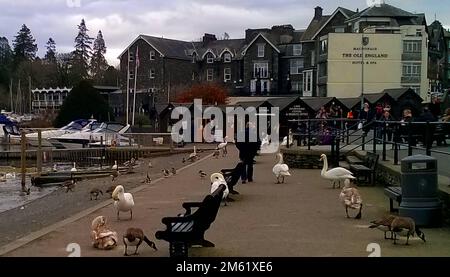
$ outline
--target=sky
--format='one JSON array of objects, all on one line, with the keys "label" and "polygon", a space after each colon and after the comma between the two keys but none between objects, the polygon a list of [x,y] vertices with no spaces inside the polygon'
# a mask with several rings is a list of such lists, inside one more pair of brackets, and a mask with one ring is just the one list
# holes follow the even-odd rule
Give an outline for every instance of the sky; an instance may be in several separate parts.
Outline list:
[{"label": "sky", "polygon": [[[362,10],[372,3],[380,0],[217,0],[41,0],[37,1],[29,0],[0,0],[0,36],[6,36],[11,43],[23,23],[30,28],[39,48],[38,56],[45,56],[45,44],[50,36],[56,41],[57,51],[61,53],[73,51],[74,39],[77,34],[77,26],[84,17],[91,37],[96,37],[98,30],[102,31],[108,49],[106,56],[109,63],[116,66],[119,62],[117,57],[139,34],[143,34],[190,41],[201,39],[204,33],[212,33],[219,37],[226,32],[233,38],[244,38],[245,29],[270,27],[274,25],[290,24],[297,29],[303,29],[307,27],[314,14],[314,7],[321,6],[324,10],[324,14],[330,14],[339,6],[354,10]],[[450,5],[442,3],[450,0],[385,0],[386,3],[403,9],[410,12],[425,13],[429,25],[436,17],[446,28],[450,28]]]}]

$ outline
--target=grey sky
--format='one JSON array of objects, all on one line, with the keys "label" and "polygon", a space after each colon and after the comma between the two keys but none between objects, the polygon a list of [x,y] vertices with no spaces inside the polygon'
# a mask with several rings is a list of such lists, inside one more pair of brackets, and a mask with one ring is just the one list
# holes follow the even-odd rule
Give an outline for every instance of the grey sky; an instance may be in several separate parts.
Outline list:
[{"label": "grey sky", "polygon": [[[318,5],[324,7],[324,14],[331,14],[339,5],[353,10],[367,8],[367,2],[378,0],[342,0],[338,1],[322,0],[165,0],[41,0],[37,1],[25,0],[0,0],[0,36],[6,36],[12,42],[14,36],[24,23],[30,28],[37,41],[39,49],[39,55],[43,56],[45,52],[45,44],[49,37],[53,37],[57,44],[57,52],[70,52],[73,48],[73,40],[77,33],[77,26],[84,17],[91,36],[95,37],[98,30],[102,30],[108,49],[107,58],[110,63],[117,65],[117,57],[124,48],[139,34],[146,34],[190,41],[199,39],[205,33],[213,33],[220,37],[225,31],[233,38],[243,37],[246,28],[272,27],[272,25],[291,24],[297,29],[306,28],[312,17],[314,12],[313,8]],[[422,12],[426,13],[428,25],[434,20],[434,16],[450,29],[450,5],[444,3],[449,0],[433,0],[429,1],[421,0],[389,0],[385,2],[411,12]]]}]

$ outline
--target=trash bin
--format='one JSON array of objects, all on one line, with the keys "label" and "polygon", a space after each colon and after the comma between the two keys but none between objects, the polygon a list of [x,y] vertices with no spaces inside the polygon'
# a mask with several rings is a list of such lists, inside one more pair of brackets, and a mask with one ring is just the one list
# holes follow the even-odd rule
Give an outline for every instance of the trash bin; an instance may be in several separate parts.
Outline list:
[{"label": "trash bin", "polygon": [[404,158],[401,162],[401,176],[402,198],[399,209],[399,216],[410,217],[414,219],[417,226],[431,227],[440,226],[442,223],[442,204],[438,197],[438,187],[437,160],[433,157],[422,155],[415,155]]}]

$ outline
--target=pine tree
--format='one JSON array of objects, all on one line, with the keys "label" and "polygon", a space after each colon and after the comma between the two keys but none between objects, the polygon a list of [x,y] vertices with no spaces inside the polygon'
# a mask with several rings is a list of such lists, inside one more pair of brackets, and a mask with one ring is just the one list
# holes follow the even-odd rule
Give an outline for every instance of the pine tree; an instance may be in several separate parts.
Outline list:
[{"label": "pine tree", "polygon": [[81,80],[89,78],[89,63],[92,53],[92,49],[91,45],[93,39],[88,35],[88,31],[85,22],[83,18],[81,22],[78,26],[79,33],[75,39],[75,51],[73,52],[72,69],[72,82],[77,83]]},{"label": "pine tree", "polygon": [[108,64],[104,56],[106,52],[106,48],[104,39],[101,31],[99,31],[97,37],[94,42],[93,53],[91,61],[91,72],[94,80],[99,84],[102,80],[105,72],[108,67]]},{"label": "pine tree", "polygon": [[38,48],[33,37],[29,28],[25,24],[24,23],[15,38],[13,42],[15,65],[17,66],[20,62],[25,61],[30,61],[35,59]]},{"label": "pine tree", "polygon": [[47,51],[45,56],[45,60],[49,63],[56,63],[56,45],[55,41],[51,38],[50,37],[46,45]]}]

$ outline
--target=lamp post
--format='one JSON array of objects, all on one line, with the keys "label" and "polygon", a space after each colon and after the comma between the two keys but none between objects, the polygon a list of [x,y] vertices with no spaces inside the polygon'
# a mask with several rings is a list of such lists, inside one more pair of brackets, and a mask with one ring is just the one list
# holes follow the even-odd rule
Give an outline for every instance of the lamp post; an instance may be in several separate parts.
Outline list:
[{"label": "lamp post", "polygon": [[364,32],[362,32],[361,45],[361,58],[362,62],[361,77],[361,110],[363,109],[364,103],[364,44],[366,44],[365,41]]}]

